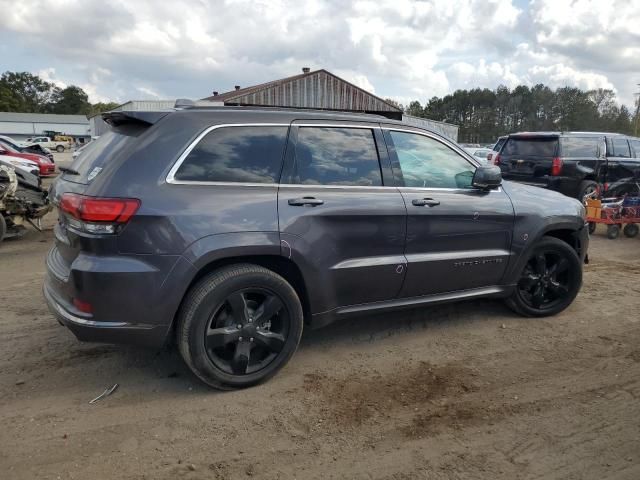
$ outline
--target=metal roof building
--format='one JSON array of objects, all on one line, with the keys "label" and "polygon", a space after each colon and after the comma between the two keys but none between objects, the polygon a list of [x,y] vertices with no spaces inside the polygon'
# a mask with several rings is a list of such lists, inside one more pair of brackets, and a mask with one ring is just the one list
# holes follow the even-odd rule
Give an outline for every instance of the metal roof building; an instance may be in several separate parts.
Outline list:
[{"label": "metal roof building", "polygon": [[379,114],[399,120],[402,116],[402,112],[399,108],[372,94],[322,69],[311,72],[308,68],[304,68],[301,74],[245,88],[237,86],[235,90],[226,93],[213,95],[202,100],[217,102],[222,102],[226,105],[243,105],[319,109],[372,113]]},{"label": "metal roof building", "polygon": [[22,139],[36,135],[43,135],[45,131],[55,131],[64,134],[76,137],[89,137],[89,122],[85,115],[70,115],[8,112],[0,112],[0,134],[10,136],[18,139]]},{"label": "metal roof building", "polygon": [[411,124],[433,130],[457,141],[458,126],[405,115],[401,109],[379,97],[323,69],[312,71],[308,68],[303,68],[303,73],[253,86],[242,88],[236,85],[235,90],[224,93],[213,92],[212,96],[207,97],[201,100],[221,105],[236,106],[266,106],[290,108],[315,109],[369,113],[381,115],[393,119],[406,121]]}]

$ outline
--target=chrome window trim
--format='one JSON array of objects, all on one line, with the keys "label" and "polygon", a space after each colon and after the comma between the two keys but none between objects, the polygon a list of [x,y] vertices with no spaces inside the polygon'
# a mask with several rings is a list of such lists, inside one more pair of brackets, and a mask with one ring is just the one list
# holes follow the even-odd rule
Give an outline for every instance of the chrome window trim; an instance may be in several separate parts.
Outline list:
[{"label": "chrome window trim", "polygon": [[[425,131],[404,129],[376,124],[364,125],[359,125],[323,123],[298,123],[294,120],[290,123],[239,123],[214,125],[207,128],[196,137],[188,146],[173,165],[166,177],[166,183],[176,185],[220,186],[273,187],[332,189],[361,189],[388,190],[393,188],[414,191],[435,191],[468,192],[474,189],[461,189],[434,187],[426,188],[397,186],[393,185],[383,186],[339,185],[322,185],[300,184],[231,182],[219,181],[201,181],[179,180],[175,179],[175,174],[189,154],[206,135],[212,131],[220,128],[235,127],[258,127],[262,126],[273,127],[321,127],[350,128],[391,130],[422,135],[433,139],[450,148],[450,146],[440,140],[437,135]],[[492,190],[488,193],[500,192],[501,188]],[[454,151],[461,153],[460,149],[455,147]],[[469,162],[478,167],[479,165]]]},{"label": "chrome window trim", "polygon": [[186,158],[191,152],[205,136],[216,129],[230,127],[259,127],[263,126],[268,127],[290,127],[291,123],[236,123],[232,124],[220,124],[211,126],[207,128],[196,137],[180,156],[174,164],[167,175],[165,180],[167,184],[208,185],[257,185],[261,186],[266,185],[278,185],[274,183],[256,184],[249,184],[238,182],[192,181],[175,179],[175,175]]}]

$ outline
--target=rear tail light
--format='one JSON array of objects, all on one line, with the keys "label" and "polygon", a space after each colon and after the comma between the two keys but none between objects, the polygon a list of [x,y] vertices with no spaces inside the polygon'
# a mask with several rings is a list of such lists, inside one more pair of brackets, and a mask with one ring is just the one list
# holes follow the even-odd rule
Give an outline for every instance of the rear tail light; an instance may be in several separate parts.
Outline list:
[{"label": "rear tail light", "polygon": [[552,159],[551,174],[553,176],[558,176],[561,174],[562,170],[563,164],[562,160],[558,157],[556,157]]},{"label": "rear tail light", "polygon": [[141,200],[124,198],[100,198],[70,193],[66,193],[61,196],[60,209],[70,217],[69,222],[71,227],[91,233],[101,233],[110,234],[117,233],[122,226],[126,224],[139,208]]},{"label": "rear tail light", "polygon": [[494,165],[499,165],[500,163],[500,154],[496,154],[493,160]]},{"label": "rear tail light", "polygon": [[490,162],[491,162],[493,157],[493,153],[488,153],[487,156],[487,161]]}]

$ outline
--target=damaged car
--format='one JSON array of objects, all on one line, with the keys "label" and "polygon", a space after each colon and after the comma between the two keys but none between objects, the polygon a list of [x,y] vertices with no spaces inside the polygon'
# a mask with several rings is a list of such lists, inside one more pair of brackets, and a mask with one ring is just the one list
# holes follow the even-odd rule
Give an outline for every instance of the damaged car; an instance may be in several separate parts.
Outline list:
[{"label": "damaged car", "polygon": [[41,218],[52,209],[46,191],[42,190],[40,178],[25,169],[15,168],[7,162],[0,160],[0,242],[7,238],[18,237],[22,236],[26,231],[25,223],[31,224],[36,230],[41,230],[40,225]]}]

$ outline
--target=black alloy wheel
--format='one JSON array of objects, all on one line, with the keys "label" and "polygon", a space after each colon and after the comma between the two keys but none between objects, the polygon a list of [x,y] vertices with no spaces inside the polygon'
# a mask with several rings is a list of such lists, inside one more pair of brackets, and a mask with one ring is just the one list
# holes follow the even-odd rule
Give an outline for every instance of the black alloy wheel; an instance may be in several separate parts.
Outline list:
[{"label": "black alloy wheel", "polygon": [[176,331],[178,347],[183,358],[194,374],[207,384],[215,388],[226,390],[253,386],[273,376],[286,364],[296,351],[302,334],[304,318],[301,302],[296,291],[284,278],[273,271],[258,265],[250,264],[237,264],[221,268],[206,275],[189,290],[180,309]]},{"label": "black alloy wheel", "polygon": [[569,295],[572,278],[568,260],[558,252],[550,251],[540,251],[528,262],[518,283],[518,287],[521,297],[528,306],[539,310],[548,309],[561,302]]},{"label": "black alloy wheel", "polygon": [[282,300],[273,292],[259,288],[237,290],[227,297],[211,317],[204,341],[207,353],[212,363],[225,372],[234,375],[244,375],[256,372],[269,365],[283,349],[289,332],[289,314]]},{"label": "black alloy wheel", "polygon": [[544,237],[532,249],[522,270],[513,294],[507,300],[507,304],[520,315],[537,317],[555,315],[569,306],[577,295],[582,283],[582,268],[581,261],[576,252],[569,244],[557,238],[551,237]]}]

